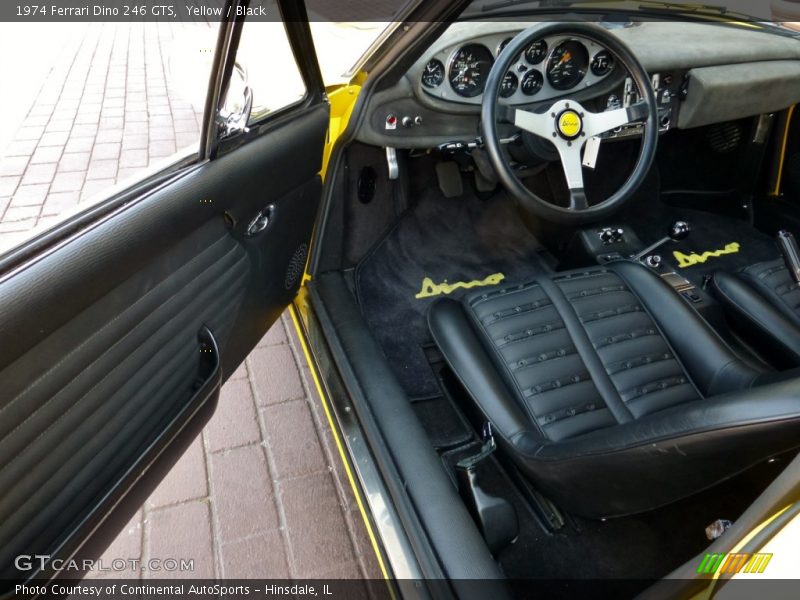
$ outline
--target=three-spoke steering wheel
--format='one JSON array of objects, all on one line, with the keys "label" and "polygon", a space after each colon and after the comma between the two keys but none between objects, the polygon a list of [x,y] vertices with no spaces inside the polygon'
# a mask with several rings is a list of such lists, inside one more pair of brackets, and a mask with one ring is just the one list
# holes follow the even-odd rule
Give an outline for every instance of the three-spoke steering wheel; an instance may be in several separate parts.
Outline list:
[{"label": "three-spoke steering wheel", "polygon": [[[568,225],[577,225],[599,220],[618,210],[643,182],[655,156],[658,137],[658,112],[656,100],[647,72],[626,45],[602,27],[585,23],[548,23],[536,25],[520,33],[507,45],[493,66],[488,78],[482,105],[481,122],[486,148],[495,171],[505,187],[519,202],[522,208],[542,219]],[[532,111],[508,106],[499,102],[500,88],[507,71],[528,45],[534,41],[551,35],[573,35],[596,42],[612,53],[617,63],[625,68],[639,91],[641,100],[627,107],[596,113],[587,110],[575,100],[561,99],[550,106]],[[523,130],[552,142],[559,153],[570,194],[569,207],[560,207],[541,198],[529,190],[514,173],[502,148],[497,126],[498,117]],[[644,132],[638,160],[627,181],[614,195],[595,205],[589,205],[584,188],[582,150],[588,140],[603,133],[634,122],[644,122]]]}]

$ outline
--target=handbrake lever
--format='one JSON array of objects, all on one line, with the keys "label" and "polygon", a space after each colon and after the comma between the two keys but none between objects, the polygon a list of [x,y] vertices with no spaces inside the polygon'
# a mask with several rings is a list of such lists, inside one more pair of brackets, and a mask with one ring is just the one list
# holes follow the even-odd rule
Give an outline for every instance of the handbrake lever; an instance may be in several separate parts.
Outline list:
[{"label": "handbrake lever", "polygon": [[786,265],[792,277],[796,283],[800,283],[800,248],[793,234],[786,230],[780,230],[777,235],[777,244]]}]

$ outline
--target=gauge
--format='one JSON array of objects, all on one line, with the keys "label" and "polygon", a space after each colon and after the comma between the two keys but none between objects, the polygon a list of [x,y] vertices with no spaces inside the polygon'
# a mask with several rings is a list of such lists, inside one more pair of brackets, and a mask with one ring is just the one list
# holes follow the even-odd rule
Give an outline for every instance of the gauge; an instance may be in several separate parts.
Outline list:
[{"label": "gauge", "polygon": [[499,55],[508,45],[512,40],[514,38],[507,38],[499,45],[497,53]]},{"label": "gauge", "polygon": [[549,58],[546,71],[549,83],[557,90],[570,90],[579,84],[585,76],[589,65],[589,58],[587,50],[580,42],[569,40],[555,48]]},{"label": "gauge", "polygon": [[436,59],[432,59],[425,67],[422,76],[422,82],[426,87],[433,88],[437,87],[444,81],[445,73],[445,68],[442,62]]},{"label": "gauge", "polygon": [[504,98],[508,98],[513,95],[516,91],[519,85],[519,81],[516,75],[511,72],[507,72],[501,84],[500,89],[500,96]]},{"label": "gauge", "polygon": [[457,50],[451,61],[449,71],[449,82],[454,91],[459,95],[465,97],[474,97],[479,95],[484,91],[486,80],[494,61],[492,54],[485,46],[478,44],[468,44]]},{"label": "gauge", "polygon": [[609,51],[603,50],[595,55],[591,64],[591,72],[596,76],[605,76],[611,71],[614,65],[614,61],[613,57]]},{"label": "gauge", "polygon": [[535,70],[531,70],[525,74],[522,80],[521,89],[525,95],[532,96],[538,93],[541,89],[544,82],[544,78],[541,72]]},{"label": "gauge", "polygon": [[530,64],[535,65],[540,63],[545,59],[548,49],[547,41],[541,40],[534,42],[527,47],[524,54],[525,58]]}]

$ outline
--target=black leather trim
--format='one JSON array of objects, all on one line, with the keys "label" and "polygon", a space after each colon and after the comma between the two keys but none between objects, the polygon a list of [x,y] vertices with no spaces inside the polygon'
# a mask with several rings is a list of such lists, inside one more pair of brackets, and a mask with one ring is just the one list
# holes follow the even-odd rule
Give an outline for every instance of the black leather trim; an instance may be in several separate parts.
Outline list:
[{"label": "black leather trim", "polygon": [[739,274],[731,274],[724,272],[716,272],[712,280],[712,291],[725,308],[737,331],[775,365],[784,368],[800,366],[800,324],[797,317],[776,295],[774,288],[768,288],[762,283],[755,283],[754,277],[743,277]]},{"label": "black leather trim", "polygon": [[685,302],[666,282],[638,264],[627,261],[621,261],[612,265],[615,272],[626,280],[656,321],[700,391],[707,397],[752,386],[762,371],[744,362],[701,317],[695,310],[689,310]]},{"label": "black leather trim", "polygon": [[610,378],[583,326],[577,316],[573,307],[564,296],[563,291],[547,278],[542,278],[538,281],[551,299],[565,323],[573,342],[589,372],[590,377],[617,421],[621,423],[629,421],[633,418],[631,411],[626,407]]},{"label": "black leather trim", "polygon": [[464,387],[469,391],[482,413],[495,425],[505,438],[509,439],[533,426],[542,435],[531,419],[512,396],[470,324],[460,304],[452,299],[442,298],[432,304],[428,314],[428,324],[434,340],[442,351],[443,355]]},{"label": "black leather trim", "polygon": [[[595,517],[619,516],[650,510],[710,487],[773,455],[800,446],[800,379],[795,374],[780,375],[747,364],[659,277],[637,263],[621,262],[593,269],[548,275],[526,284],[481,290],[462,301],[441,300],[433,304],[428,317],[430,329],[446,360],[484,416],[492,422],[500,444],[522,470],[550,497],[577,514]],[[607,386],[601,394],[607,403],[625,402],[625,419],[597,420],[598,406],[582,411],[582,402],[591,402],[592,390]],[[554,386],[546,383],[560,372],[572,373],[583,364],[590,375],[585,388],[557,379]],[[542,421],[543,415],[567,408],[565,420]],[[556,360],[570,360],[568,371],[557,365]],[[591,428],[580,422],[587,415],[594,419]],[[567,351],[572,343],[581,361]],[[562,348],[554,360],[552,345]],[[529,372],[528,362],[540,370]],[[695,377],[700,390],[691,385]]]}]

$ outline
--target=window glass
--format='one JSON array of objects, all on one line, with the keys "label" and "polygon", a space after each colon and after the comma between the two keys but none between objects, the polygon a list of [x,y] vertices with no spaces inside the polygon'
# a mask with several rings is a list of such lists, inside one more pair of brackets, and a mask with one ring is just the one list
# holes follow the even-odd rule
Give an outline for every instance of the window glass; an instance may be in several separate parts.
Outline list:
[{"label": "window glass", "polygon": [[107,196],[116,186],[122,188],[179,158],[196,151],[219,24],[205,21],[177,22],[104,22],[0,23],[0,73],[5,92],[0,98],[0,205],[0,252]]},{"label": "window glass", "polygon": [[261,3],[271,8],[275,15],[275,20],[268,19],[245,21],[239,43],[234,70],[223,110],[227,114],[240,114],[245,103],[246,88],[252,95],[252,106],[249,122],[253,123],[273,112],[295,103],[303,98],[306,92],[306,88],[292,51],[284,24],[277,19],[277,10],[272,2]]}]

